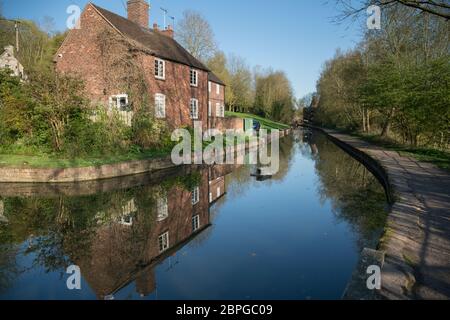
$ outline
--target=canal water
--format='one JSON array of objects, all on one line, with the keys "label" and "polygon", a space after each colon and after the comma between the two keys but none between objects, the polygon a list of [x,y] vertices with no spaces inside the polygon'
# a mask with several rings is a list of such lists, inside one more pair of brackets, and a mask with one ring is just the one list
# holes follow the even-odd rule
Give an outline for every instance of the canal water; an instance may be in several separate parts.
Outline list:
[{"label": "canal water", "polygon": [[[384,190],[375,177],[360,164],[319,133],[297,131],[280,142],[280,171],[272,177],[254,177],[254,166],[225,166],[180,168],[154,174],[78,184],[56,185],[0,184],[0,299],[276,299],[340,299],[351,276],[363,248],[376,246],[385,223],[387,206]],[[78,269],[80,273],[79,291],[76,277]]]}]

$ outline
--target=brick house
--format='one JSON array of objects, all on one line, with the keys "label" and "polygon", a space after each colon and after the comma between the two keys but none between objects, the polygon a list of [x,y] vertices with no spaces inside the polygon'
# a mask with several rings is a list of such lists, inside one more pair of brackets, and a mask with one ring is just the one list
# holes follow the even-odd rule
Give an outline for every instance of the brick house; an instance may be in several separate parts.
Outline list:
[{"label": "brick house", "polygon": [[118,218],[116,223],[106,223],[96,228],[95,239],[90,245],[89,250],[92,254],[86,255],[82,253],[76,255],[83,258],[74,261],[80,266],[84,278],[99,299],[105,299],[128,285],[131,281],[135,281],[137,292],[142,296],[147,296],[154,292],[157,286],[154,268],[168,257],[176,255],[177,251],[204,231],[210,226],[209,203],[208,196],[209,190],[207,169],[202,169],[198,186],[189,191],[179,186],[175,186],[168,190],[165,197],[161,197],[159,185],[147,187],[144,194],[147,200],[156,200],[153,206],[147,206],[139,205],[138,200],[133,199],[122,208],[113,207],[107,216]]},{"label": "brick house", "polygon": [[[155,117],[165,119],[171,128],[177,128],[185,126],[193,126],[194,121],[202,121],[204,130],[210,127],[208,113],[209,102],[220,107],[215,107],[210,117],[223,116],[223,108],[225,93],[225,86],[206,66],[190,54],[178,43],[174,40],[174,32],[171,26],[161,31],[155,23],[151,29],[149,25],[149,3],[145,0],[129,0],[127,3],[128,19],[89,3],[81,14],[79,28],[71,30],[55,56],[56,70],[63,73],[75,74],[85,81],[87,96],[95,103],[100,103],[118,111],[132,113],[135,108],[127,90],[119,81],[111,81],[120,71],[106,57],[114,53],[117,58],[136,65],[135,69],[141,71],[147,98],[147,105],[154,107]],[[104,48],[101,39],[112,34],[127,43],[126,47]],[[207,92],[214,83],[218,89],[214,88],[214,92]],[[128,80],[128,85],[137,80]]]}]

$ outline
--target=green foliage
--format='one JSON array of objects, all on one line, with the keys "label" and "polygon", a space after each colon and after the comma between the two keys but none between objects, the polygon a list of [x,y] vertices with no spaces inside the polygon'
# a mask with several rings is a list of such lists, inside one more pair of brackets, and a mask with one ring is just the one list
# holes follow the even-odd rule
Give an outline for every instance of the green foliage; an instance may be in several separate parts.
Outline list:
[{"label": "green foliage", "polygon": [[130,128],[126,126],[120,117],[116,113],[108,114],[102,105],[95,110],[95,116],[91,119],[86,113],[82,113],[69,124],[65,133],[65,139],[66,141],[64,149],[65,154],[72,157],[79,156],[99,156],[126,153],[129,146]]},{"label": "green foliage", "polygon": [[244,113],[230,112],[226,112],[226,116],[233,117],[237,117],[245,119],[252,119],[256,120],[260,123],[262,128],[269,129],[277,129],[281,130],[290,128],[289,127],[289,125],[270,120],[256,115]]},{"label": "green foliage", "polygon": [[165,122],[157,121],[149,112],[139,111],[135,113],[132,128],[128,127],[117,112],[107,111],[104,106],[92,107],[90,103],[84,96],[83,83],[77,79],[45,70],[32,72],[27,82],[21,82],[6,71],[0,71],[0,141],[1,165],[29,165],[39,167],[53,167],[88,166],[148,158],[168,153],[172,146]]},{"label": "green foliage", "polygon": [[213,57],[208,60],[207,65],[226,85],[227,89],[225,100],[227,109],[232,112],[253,113],[272,120],[291,123],[295,115],[295,100],[291,83],[284,72],[271,70],[270,68],[262,71],[256,68],[253,73],[250,67],[243,58],[232,55],[228,57],[222,52],[218,51]]},{"label": "green foliage", "polygon": [[143,150],[154,149],[160,149],[169,150],[173,145],[170,136],[169,130],[165,121],[159,120],[154,117],[153,113],[148,110],[148,108],[140,108],[133,117],[132,126],[132,142],[138,147]]},{"label": "green foliage", "polygon": [[347,130],[375,134],[415,147],[428,147],[440,149],[450,149],[450,61],[448,24],[440,18],[426,14],[418,14],[412,9],[397,5],[384,9],[383,29],[376,33],[367,33],[362,43],[357,49],[344,53],[338,52],[334,58],[326,63],[317,87],[320,98],[319,106],[315,113],[315,122],[320,125]]},{"label": "green foliage", "polygon": [[290,123],[294,116],[295,111],[294,106],[294,99],[293,90],[289,80],[284,72],[268,70],[263,73],[257,73],[255,76],[255,95],[254,110],[257,114],[269,119],[286,123]]},{"label": "green foliage", "polygon": [[[19,39],[20,49],[17,56],[27,72],[38,70],[49,70],[53,68],[53,57],[66,34],[57,34],[52,37],[47,33],[40,29],[38,25],[35,22],[27,20],[21,20],[19,26]],[[15,36],[14,21],[4,20],[0,20],[0,51],[7,45],[16,45]]]},{"label": "green foliage", "polygon": [[10,144],[14,141],[23,138],[30,130],[32,119],[28,107],[29,101],[24,93],[19,79],[11,76],[9,70],[0,70],[0,145],[3,146]]}]

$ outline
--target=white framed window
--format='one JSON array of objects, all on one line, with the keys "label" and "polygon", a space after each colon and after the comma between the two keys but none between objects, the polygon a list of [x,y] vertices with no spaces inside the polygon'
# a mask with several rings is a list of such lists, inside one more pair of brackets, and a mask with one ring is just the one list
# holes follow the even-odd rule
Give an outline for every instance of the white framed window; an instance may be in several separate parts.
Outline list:
[{"label": "white framed window", "polygon": [[212,203],[213,201],[213,194],[211,193],[209,193],[209,202]]},{"label": "white framed window", "polygon": [[127,204],[122,207],[122,214],[119,223],[125,226],[131,227],[133,224],[133,220],[134,216],[137,212],[137,210],[134,199],[131,199]]},{"label": "white framed window", "polygon": [[169,232],[167,232],[159,236],[158,241],[159,248],[160,254],[168,249],[169,249]]},{"label": "white framed window", "polygon": [[196,87],[198,86],[198,72],[197,70],[191,69],[190,72],[190,85]]},{"label": "white framed window", "polygon": [[219,117],[224,117],[225,115],[224,106],[222,104],[218,103],[216,105],[216,116]]},{"label": "white framed window", "polygon": [[199,203],[200,199],[199,200],[200,194],[200,192],[199,187],[195,187],[192,191],[191,194],[191,198],[193,206],[194,205],[198,203]]},{"label": "white framed window", "polygon": [[212,84],[209,80],[208,82],[208,92],[211,93],[212,89]]},{"label": "white framed window", "polygon": [[217,198],[220,197],[221,193],[221,189],[219,186],[217,189]]},{"label": "white framed window", "polygon": [[212,115],[212,105],[211,101],[208,101],[208,116],[211,117]]},{"label": "white framed window", "polygon": [[157,221],[159,222],[163,221],[168,218],[169,214],[168,213],[168,201],[167,197],[164,197],[157,199]]},{"label": "white framed window", "polygon": [[216,84],[216,94],[219,95],[220,93],[220,85],[218,84]]},{"label": "white framed window", "polygon": [[127,110],[129,105],[128,96],[127,94],[121,94],[117,95],[113,95],[109,97],[109,106],[111,110],[116,109],[121,111],[125,111]]},{"label": "white framed window", "polygon": [[166,96],[162,94],[158,93],[159,94],[155,94],[155,114],[156,118],[165,118],[166,116]]},{"label": "white framed window", "polygon": [[191,119],[198,119],[199,111],[198,104],[198,100],[196,99],[191,99],[190,102],[190,113]]},{"label": "white framed window", "polygon": [[161,59],[155,58],[155,78],[164,80],[165,78],[165,61]]},{"label": "white framed window", "polygon": [[130,227],[133,225],[133,217],[130,213],[130,215],[128,215],[121,217],[121,219],[120,224],[125,226]]},{"label": "white framed window", "polygon": [[221,115],[220,103],[216,103],[216,117],[220,117]]},{"label": "white framed window", "polygon": [[200,229],[200,217],[199,215],[195,215],[197,216],[192,217],[192,228],[193,232],[194,232]]}]

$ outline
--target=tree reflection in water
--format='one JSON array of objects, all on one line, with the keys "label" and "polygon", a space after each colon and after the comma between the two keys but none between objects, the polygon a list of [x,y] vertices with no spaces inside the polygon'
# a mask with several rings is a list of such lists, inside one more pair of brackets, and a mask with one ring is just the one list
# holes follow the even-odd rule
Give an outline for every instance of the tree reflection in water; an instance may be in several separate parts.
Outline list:
[{"label": "tree reflection in water", "polygon": [[[0,293],[12,286],[17,278],[28,271],[17,263],[19,255],[31,257],[32,263],[25,268],[41,268],[48,273],[59,273],[63,276],[67,267],[73,263],[81,267],[83,277],[100,300],[116,293],[133,281],[140,296],[148,296],[156,291],[155,267],[170,257],[172,261],[169,268],[175,267],[178,262],[177,252],[188,243],[200,249],[214,233],[214,228],[208,228],[223,208],[238,197],[246,197],[247,192],[254,192],[261,185],[270,190],[297,176],[292,169],[299,157],[314,163],[315,173],[318,178],[317,191],[321,202],[330,201],[333,213],[338,223],[343,221],[353,228],[359,248],[375,246],[385,223],[386,215],[386,202],[383,188],[364,166],[353,159],[322,135],[298,130],[280,142],[280,170],[269,180],[260,183],[251,175],[251,166],[184,167],[162,173],[158,176],[146,175],[75,185],[22,185],[0,186],[0,197],[3,218],[0,222]],[[210,217],[210,208],[213,203],[214,208]]]},{"label": "tree reflection in water", "polygon": [[386,200],[385,191],[376,178],[368,171],[366,167],[341,150],[322,134],[309,131],[305,131],[304,136],[310,147],[312,156],[315,160],[315,166],[317,174],[320,178],[320,183],[318,189],[322,201],[331,200],[334,214],[338,220],[345,220],[357,231],[353,234],[359,235],[358,245],[361,250],[365,247],[376,247],[386,222],[388,210]]}]

